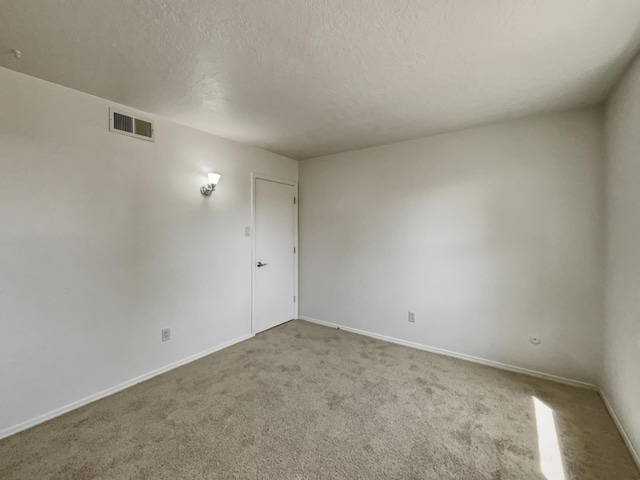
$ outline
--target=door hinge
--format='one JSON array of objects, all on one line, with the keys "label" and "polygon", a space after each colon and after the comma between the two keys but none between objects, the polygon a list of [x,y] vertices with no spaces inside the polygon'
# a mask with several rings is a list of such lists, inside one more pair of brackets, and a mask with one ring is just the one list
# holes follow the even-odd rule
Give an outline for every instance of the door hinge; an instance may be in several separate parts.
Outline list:
[{"label": "door hinge", "polygon": [[296,197],[294,197],[293,200],[294,206],[296,203]]},{"label": "door hinge", "polygon": [[296,248],[295,246],[293,250],[294,254],[296,253]]},{"label": "door hinge", "polygon": [[294,304],[296,301],[296,296],[294,296],[293,298]]}]

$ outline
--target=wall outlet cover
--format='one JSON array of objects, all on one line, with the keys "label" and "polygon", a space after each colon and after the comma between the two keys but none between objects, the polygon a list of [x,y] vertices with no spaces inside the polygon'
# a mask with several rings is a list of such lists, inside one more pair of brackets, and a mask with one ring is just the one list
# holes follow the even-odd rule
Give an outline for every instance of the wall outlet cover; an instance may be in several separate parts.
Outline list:
[{"label": "wall outlet cover", "polygon": [[171,332],[170,328],[165,328],[167,329],[162,329],[162,341],[165,342],[170,340],[171,336]]}]

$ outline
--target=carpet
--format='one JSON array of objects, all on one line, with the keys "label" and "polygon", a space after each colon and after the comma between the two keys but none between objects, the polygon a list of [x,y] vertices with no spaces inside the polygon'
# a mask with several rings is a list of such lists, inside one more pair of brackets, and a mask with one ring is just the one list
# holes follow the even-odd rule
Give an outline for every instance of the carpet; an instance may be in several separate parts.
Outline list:
[{"label": "carpet", "polygon": [[326,479],[445,479],[639,480],[638,471],[597,393],[471,363],[301,321],[293,321],[221,351],[0,441],[0,478],[5,479]]}]

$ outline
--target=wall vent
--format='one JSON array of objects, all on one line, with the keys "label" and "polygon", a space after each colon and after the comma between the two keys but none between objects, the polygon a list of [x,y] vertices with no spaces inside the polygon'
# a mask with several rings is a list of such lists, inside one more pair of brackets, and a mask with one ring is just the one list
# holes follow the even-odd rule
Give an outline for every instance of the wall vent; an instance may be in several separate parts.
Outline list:
[{"label": "wall vent", "polygon": [[110,131],[150,141],[155,141],[155,134],[153,121],[134,117],[125,113],[109,108],[110,120]]}]

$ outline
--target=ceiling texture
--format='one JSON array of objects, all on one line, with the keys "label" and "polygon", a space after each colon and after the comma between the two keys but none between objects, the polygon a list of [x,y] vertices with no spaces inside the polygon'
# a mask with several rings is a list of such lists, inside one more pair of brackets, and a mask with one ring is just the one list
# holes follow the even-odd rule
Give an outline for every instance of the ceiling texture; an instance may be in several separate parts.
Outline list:
[{"label": "ceiling texture", "polygon": [[[598,103],[604,99],[640,46],[640,0],[97,0],[0,0],[0,65],[24,73],[158,115],[227,138],[300,159],[405,140],[494,121]],[[11,47],[23,52],[19,60],[10,53]]]}]

